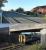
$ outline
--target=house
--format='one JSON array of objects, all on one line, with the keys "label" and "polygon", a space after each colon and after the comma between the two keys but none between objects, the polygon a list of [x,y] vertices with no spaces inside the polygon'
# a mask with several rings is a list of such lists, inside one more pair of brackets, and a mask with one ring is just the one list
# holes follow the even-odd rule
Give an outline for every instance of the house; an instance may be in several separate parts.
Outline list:
[{"label": "house", "polygon": [[38,6],[32,9],[31,11],[39,14],[44,14],[45,16],[46,12],[46,5],[44,6]]}]

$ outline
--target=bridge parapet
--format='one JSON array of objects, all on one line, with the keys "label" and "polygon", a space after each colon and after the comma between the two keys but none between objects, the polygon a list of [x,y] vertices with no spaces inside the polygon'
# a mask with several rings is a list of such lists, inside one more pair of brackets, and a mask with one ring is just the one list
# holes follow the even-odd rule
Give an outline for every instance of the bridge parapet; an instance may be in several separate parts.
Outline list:
[{"label": "bridge parapet", "polygon": [[20,24],[16,24],[12,25],[14,24],[10,25],[9,26],[10,31],[16,31],[27,30],[35,29],[39,29],[42,28],[40,29],[46,28],[46,24],[35,24],[27,23],[24,23]]}]

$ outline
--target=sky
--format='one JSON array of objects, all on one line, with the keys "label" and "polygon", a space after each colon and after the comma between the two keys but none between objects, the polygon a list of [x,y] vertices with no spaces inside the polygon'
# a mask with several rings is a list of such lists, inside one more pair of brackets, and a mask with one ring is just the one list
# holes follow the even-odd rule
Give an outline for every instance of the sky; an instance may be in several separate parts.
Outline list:
[{"label": "sky", "polygon": [[5,3],[5,7],[1,8],[4,10],[9,10],[14,9],[15,10],[20,7],[24,9],[25,11],[29,11],[33,9],[34,7],[46,5],[46,0],[8,0],[8,3]]}]

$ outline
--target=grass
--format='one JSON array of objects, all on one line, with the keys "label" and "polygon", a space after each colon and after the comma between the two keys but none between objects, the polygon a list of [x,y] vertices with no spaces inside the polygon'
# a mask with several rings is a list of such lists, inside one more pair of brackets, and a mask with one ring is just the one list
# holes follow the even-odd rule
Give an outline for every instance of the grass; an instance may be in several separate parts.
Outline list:
[{"label": "grass", "polygon": [[[19,46],[23,49],[21,50],[46,50],[45,47],[46,49],[46,47],[42,46],[41,45],[36,43],[37,44],[29,45],[24,45],[24,47],[22,43],[21,45],[23,46]],[[10,49],[14,50],[15,46],[15,44],[11,44],[13,45],[9,46],[6,48],[2,48],[4,49],[8,49],[7,48],[9,49]],[[11,47],[12,48],[10,48],[10,47]],[[19,50],[20,50],[20,49],[19,48]]]},{"label": "grass", "polygon": [[46,19],[46,16],[42,16],[41,18]]},{"label": "grass", "polygon": [[46,50],[45,48],[46,48],[46,47],[41,46],[40,44],[35,44],[30,46],[26,49],[24,50]]}]

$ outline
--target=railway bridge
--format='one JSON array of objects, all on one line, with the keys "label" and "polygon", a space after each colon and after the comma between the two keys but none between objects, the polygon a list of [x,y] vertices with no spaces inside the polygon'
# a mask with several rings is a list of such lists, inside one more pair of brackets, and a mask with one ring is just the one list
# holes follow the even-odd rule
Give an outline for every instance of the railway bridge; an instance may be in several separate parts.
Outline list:
[{"label": "railway bridge", "polygon": [[[5,17],[4,15],[3,20],[2,22],[6,24],[3,25],[2,23],[3,26],[2,30],[6,30],[5,31],[8,32],[7,30],[9,30],[9,32],[8,34],[11,35],[11,34],[14,35],[15,33],[16,37],[15,37],[18,41],[19,35],[22,31],[23,32],[40,32],[41,36],[41,44],[43,44],[43,40],[45,45],[46,39],[45,41],[46,37],[45,34],[46,36],[46,19],[44,19],[37,17]],[[8,28],[9,29],[3,29],[4,28]],[[5,20],[4,21],[4,19],[5,19]]]},{"label": "railway bridge", "polygon": [[[45,39],[46,39],[46,36],[45,35],[46,35],[46,24],[30,24],[30,23],[22,23],[22,24],[4,24],[4,25],[8,25],[2,28],[2,30],[1,30],[1,27],[0,30],[1,30],[0,32],[2,31],[2,34],[4,32],[5,34],[7,33],[8,34],[11,35],[12,34],[12,35],[15,35],[16,40],[18,40],[19,36],[22,32],[40,32],[41,35],[41,44],[43,44],[43,39],[45,44],[46,43],[46,40]],[[24,39],[25,39],[25,36],[24,36]],[[6,28],[6,29],[5,29]],[[2,30],[3,30],[3,31]],[[22,39],[21,40],[22,40]],[[25,41],[24,41],[25,42]]]}]

